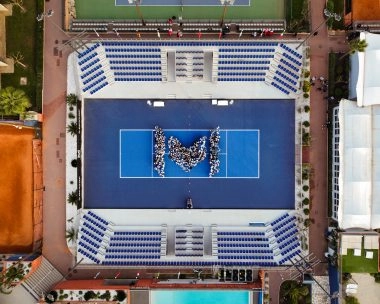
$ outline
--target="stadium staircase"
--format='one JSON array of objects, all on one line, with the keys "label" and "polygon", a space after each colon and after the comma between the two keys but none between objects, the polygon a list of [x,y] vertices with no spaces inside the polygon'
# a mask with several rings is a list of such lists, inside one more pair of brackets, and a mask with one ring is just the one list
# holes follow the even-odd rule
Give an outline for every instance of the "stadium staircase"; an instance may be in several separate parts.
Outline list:
[{"label": "stadium staircase", "polygon": [[49,292],[53,286],[64,278],[62,274],[44,257],[42,257],[40,267],[39,265],[38,269],[29,276],[22,282],[22,286],[38,301],[44,293],[45,294]]},{"label": "stadium staircase", "polygon": [[189,225],[184,227],[176,227],[175,236],[175,255],[178,256],[191,256],[189,257],[196,256],[203,257],[204,253],[204,227],[198,227]]},{"label": "stadium staircase", "polygon": [[167,82],[168,80],[167,61],[167,51],[163,49],[161,49],[161,70],[162,80],[163,82]]},{"label": "stadium staircase", "polygon": [[217,51],[213,51],[213,55],[212,70],[212,82],[217,82],[218,78],[218,70],[219,54]]}]

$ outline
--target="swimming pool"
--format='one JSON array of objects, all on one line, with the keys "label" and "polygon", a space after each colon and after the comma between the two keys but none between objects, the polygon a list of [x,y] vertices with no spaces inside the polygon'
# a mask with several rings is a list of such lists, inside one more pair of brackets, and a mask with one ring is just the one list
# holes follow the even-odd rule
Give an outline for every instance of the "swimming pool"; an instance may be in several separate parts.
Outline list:
[{"label": "swimming pool", "polygon": [[151,304],[250,304],[251,300],[250,291],[224,290],[151,290]]}]

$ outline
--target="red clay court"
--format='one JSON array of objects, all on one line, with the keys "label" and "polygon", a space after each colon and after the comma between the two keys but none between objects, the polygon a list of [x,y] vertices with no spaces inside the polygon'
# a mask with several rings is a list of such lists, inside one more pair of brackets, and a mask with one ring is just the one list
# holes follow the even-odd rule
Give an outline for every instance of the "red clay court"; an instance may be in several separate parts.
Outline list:
[{"label": "red clay court", "polygon": [[33,239],[33,201],[34,197],[33,188],[33,140],[35,136],[34,129],[21,126],[19,125],[5,124],[0,126],[0,160],[1,164],[0,177],[0,212],[1,216],[0,227],[0,251],[4,253],[28,253],[32,251]]}]

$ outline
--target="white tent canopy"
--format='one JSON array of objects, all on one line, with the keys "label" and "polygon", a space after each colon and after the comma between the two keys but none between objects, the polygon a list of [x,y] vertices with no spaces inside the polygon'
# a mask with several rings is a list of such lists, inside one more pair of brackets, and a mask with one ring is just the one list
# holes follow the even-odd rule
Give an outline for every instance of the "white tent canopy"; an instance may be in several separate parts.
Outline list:
[{"label": "white tent canopy", "polygon": [[379,164],[380,160],[380,106],[375,106],[359,108],[354,101],[343,100],[340,102],[339,115],[340,132],[339,153],[340,157],[339,182],[339,203],[338,216],[339,226],[344,229],[358,227],[366,229],[373,229],[380,228],[380,168]]},{"label": "white tent canopy", "polygon": [[356,55],[358,56],[359,68],[358,79],[356,87],[357,95],[357,103],[359,107],[380,104],[380,69],[378,68],[380,65],[380,35],[364,32],[360,34],[360,40],[366,40],[368,45],[364,52],[360,52]]}]

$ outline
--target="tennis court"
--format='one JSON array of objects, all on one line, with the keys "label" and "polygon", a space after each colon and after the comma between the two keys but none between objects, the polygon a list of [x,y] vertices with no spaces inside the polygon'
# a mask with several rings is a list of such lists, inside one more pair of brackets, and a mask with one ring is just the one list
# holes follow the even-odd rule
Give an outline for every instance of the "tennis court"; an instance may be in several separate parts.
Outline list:
[{"label": "tennis court", "polygon": [[[220,130],[219,157],[220,163],[220,171],[213,178],[259,178],[259,130]],[[154,155],[154,130],[120,130],[120,178],[138,178],[159,177],[153,163]],[[210,167],[209,163],[210,149],[210,144],[206,144],[207,157],[189,172],[185,171],[172,160],[169,157],[168,148],[166,150],[164,159],[165,163],[165,178],[209,178]],[[166,138],[165,146],[168,147],[168,138],[172,136],[178,138],[183,145],[187,147],[191,146],[196,140],[203,137],[210,138],[211,130],[197,130],[193,129],[183,130],[174,130],[170,129],[164,131]]]},{"label": "tennis court", "polygon": [[33,214],[33,140],[35,133],[34,129],[12,124],[0,124],[0,159],[2,166],[0,173],[1,188],[0,191],[0,211],[2,217],[0,223],[0,251],[2,254],[11,253],[27,253],[32,251],[33,247],[34,221]]},{"label": "tennis court", "polygon": [[[181,17],[184,19],[220,19],[223,14],[224,6],[220,5],[220,1],[212,0],[206,0],[207,2],[200,0],[182,1],[183,5],[177,3],[181,0],[169,0],[161,1],[149,0],[144,0],[139,7],[140,12],[145,19],[155,19],[166,20],[173,16]],[[135,5],[116,5],[116,1],[102,0],[75,0],[76,19],[106,19],[113,20],[122,19],[140,19],[140,16],[136,9]],[[237,20],[246,19],[256,19],[260,20],[267,19],[284,19],[284,0],[236,0],[233,6],[228,6],[224,20],[233,19]],[[118,0],[118,4],[128,2],[128,0]],[[203,5],[192,5],[196,1]],[[214,3],[219,2],[219,7]],[[206,7],[203,3],[207,3]]]},{"label": "tennis court", "polygon": [[[146,100],[100,100],[90,99],[84,101],[84,135],[83,170],[84,200],[85,208],[154,209],[184,208],[186,198],[191,197],[195,208],[226,209],[294,209],[294,173],[295,169],[294,142],[294,113],[295,109],[293,100],[235,100],[234,104],[224,107],[212,105],[211,100],[165,100],[165,107],[157,108],[148,105]],[[166,159],[167,166],[165,170],[168,177],[152,177],[152,130],[159,125],[164,131],[167,139],[172,135],[177,137],[187,146],[204,134],[209,137],[209,130],[220,127],[220,152],[226,156],[229,164],[221,160],[220,172],[223,176],[208,177],[209,164],[207,158],[188,173],[184,171],[173,161]],[[226,143],[226,134],[231,141]]]},{"label": "tennis court", "polygon": [[[221,1],[219,0],[162,0],[158,2],[157,0],[143,0],[145,1],[141,1],[140,5],[143,6],[221,6]],[[134,2],[130,0],[115,0],[115,5],[118,6],[124,6],[126,5],[135,6]],[[250,4],[250,0],[235,0],[234,5],[235,6],[249,6]]]}]

